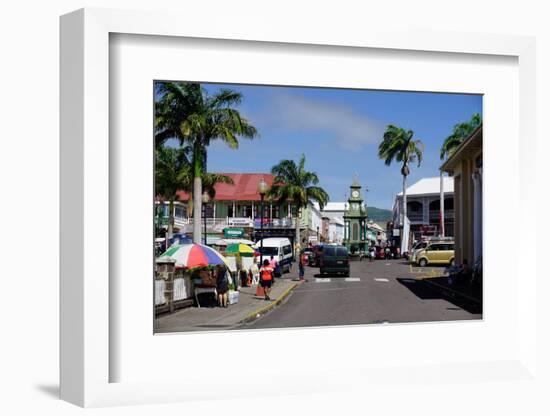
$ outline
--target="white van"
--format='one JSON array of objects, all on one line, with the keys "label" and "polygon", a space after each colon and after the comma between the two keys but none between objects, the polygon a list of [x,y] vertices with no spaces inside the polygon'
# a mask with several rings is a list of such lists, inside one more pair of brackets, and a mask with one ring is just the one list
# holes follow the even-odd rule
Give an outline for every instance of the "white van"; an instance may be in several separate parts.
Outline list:
[{"label": "white van", "polygon": [[276,259],[281,269],[281,273],[288,273],[291,269],[293,256],[292,251],[292,247],[289,238],[265,238],[263,241],[263,249],[261,248],[262,244],[262,240],[259,240],[254,246],[254,248],[261,252],[261,256],[257,257],[259,263],[261,258],[269,260],[272,256]]}]

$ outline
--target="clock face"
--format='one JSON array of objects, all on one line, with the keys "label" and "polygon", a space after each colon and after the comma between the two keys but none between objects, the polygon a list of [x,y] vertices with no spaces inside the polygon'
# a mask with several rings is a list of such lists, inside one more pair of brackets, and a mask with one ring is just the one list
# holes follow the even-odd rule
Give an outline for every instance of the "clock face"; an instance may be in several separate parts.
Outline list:
[{"label": "clock face", "polygon": [[355,189],[352,193],[352,196],[356,198],[359,196],[359,192],[356,190]]}]

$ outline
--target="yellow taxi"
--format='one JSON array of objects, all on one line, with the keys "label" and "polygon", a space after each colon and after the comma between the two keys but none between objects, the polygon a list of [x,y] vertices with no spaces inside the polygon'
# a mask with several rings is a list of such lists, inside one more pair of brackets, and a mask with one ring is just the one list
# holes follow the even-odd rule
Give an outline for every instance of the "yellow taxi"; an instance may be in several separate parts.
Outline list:
[{"label": "yellow taxi", "polygon": [[433,242],[428,244],[425,248],[418,250],[415,254],[415,261],[419,266],[424,267],[429,264],[438,265],[452,265],[454,261],[454,242]]}]

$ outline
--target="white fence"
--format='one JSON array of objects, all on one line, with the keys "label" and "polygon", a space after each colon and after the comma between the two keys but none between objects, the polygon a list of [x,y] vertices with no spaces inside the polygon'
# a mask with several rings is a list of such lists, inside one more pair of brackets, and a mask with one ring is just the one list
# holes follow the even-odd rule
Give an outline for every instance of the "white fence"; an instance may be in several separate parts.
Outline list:
[{"label": "white fence", "polygon": [[176,301],[189,298],[193,296],[191,292],[191,282],[189,277],[185,277],[181,278],[175,278],[173,285],[173,300]]},{"label": "white fence", "polygon": [[165,292],[166,288],[166,284],[165,280],[161,279],[155,279],[155,306],[165,304],[166,302]]}]

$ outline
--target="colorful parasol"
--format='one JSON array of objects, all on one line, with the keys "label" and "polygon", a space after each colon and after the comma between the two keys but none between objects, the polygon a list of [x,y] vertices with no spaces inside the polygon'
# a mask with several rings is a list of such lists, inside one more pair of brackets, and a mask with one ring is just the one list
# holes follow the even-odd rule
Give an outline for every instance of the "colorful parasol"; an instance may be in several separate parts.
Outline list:
[{"label": "colorful parasol", "polygon": [[227,260],[218,252],[210,247],[199,244],[184,244],[180,245],[175,245],[171,247],[158,258],[169,257],[177,261],[176,262],[175,267],[190,268],[203,267],[217,265],[224,265],[228,266]]},{"label": "colorful parasol", "polygon": [[252,257],[256,255],[257,255],[255,250],[249,246],[244,244],[230,244],[232,245],[228,245],[225,251],[226,255],[239,255],[243,257]]}]

